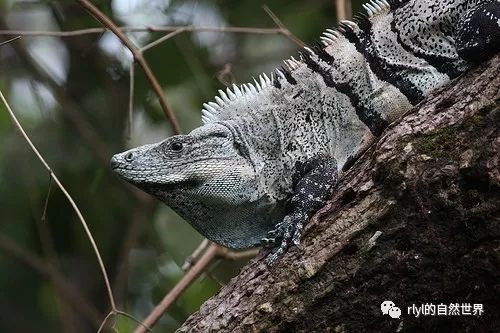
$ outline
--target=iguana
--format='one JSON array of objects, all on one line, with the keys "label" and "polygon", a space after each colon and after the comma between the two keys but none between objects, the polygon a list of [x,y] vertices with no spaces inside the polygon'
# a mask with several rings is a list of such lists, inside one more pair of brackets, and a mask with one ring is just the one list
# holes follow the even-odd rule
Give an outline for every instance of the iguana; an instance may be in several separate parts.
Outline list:
[{"label": "iguana", "polygon": [[136,148],[113,156],[111,161],[112,169],[121,177],[167,204],[207,238],[226,247],[237,249],[252,247],[264,243],[274,246],[266,260],[271,264],[292,244],[299,245],[302,230],[312,214],[321,207],[334,190],[337,180],[384,130],[389,124],[421,101],[432,91],[460,75],[477,63],[500,51],[500,0],[374,0],[364,5],[365,13],[358,15],[354,21],[341,21],[337,30],[327,29],[316,46],[304,49],[296,60],[293,56],[269,76],[262,74],[256,81],[220,91],[214,102],[205,103],[202,112],[203,125],[186,135],[172,136],[161,142]]}]

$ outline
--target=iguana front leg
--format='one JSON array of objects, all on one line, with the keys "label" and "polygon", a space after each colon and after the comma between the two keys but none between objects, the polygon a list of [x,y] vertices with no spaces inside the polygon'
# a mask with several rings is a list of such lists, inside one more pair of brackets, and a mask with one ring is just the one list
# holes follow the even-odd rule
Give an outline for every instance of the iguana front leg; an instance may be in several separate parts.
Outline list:
[{"label": "iguana front leg", "polygon": [[303,228],[315,211],[321,207],[332,192],[338,178],[337,166],[333,158],[321,157],[297,164],[294,180],[294,191],[289,204],[288,214],[285,217],[282,222],[278,223],[275,228],[268,233],[268,237],[262,240],[267,245],[275,247],[266,258],[266,262],[271,265],[284,253],[291,243],[295,245],[299,245]]}]

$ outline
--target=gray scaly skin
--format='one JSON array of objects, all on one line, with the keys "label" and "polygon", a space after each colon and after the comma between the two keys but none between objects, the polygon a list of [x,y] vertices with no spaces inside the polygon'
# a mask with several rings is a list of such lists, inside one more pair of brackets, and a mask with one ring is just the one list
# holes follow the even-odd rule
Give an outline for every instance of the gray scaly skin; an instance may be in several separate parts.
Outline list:
[{"label": "gray scaly skin", "polygon": [[257,81],[221,91],[214,101],[204,105],[202,120],[204,124],[186,135],[173,136],[159,143],[136,148],[114,156],[111,162],[113,170],[121,177],[166,203],[208,239],[230,248],[239,249],[256,246],[263,241],[274,246],[266,261],[271,264],[292,244],[299,244],[302,229],[312,214],[323,205],[332,192],[340,174],[350,166],[388,125],[418,103],[434,90],[500,50],[500,0],[395,0],[391,1],[375,0],[364,6],[367,13],[357,17],[355,22],[343,21],[337,30],[327,30],[321,38],[321,43],[312,48],[305,48],[297,60],[293,57],[269,77],[264,74]]}]

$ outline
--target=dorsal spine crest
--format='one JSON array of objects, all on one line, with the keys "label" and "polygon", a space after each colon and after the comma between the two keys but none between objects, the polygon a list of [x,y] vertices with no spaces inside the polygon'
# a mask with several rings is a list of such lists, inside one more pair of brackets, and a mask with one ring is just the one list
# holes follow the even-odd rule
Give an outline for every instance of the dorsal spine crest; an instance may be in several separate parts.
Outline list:
[{"label": "dorsal spine crest", "polygon": [[239,86],[234,83],[232,88],[227,88],[226,92],[219,90],[219,96],[215,97],[215,102],[205,103],[202,112],[202,120],[205,124],[210,122],[217,121],[223,110],[237,100],[257,94],[271,86],[280,89],[282,85],[281,81],[286,81],[293,86],[296,82],[292,75],[304,62],[310,61],[310,56],[315,56],[324,61],[328,64],[332,64],[334,58],[324,49],[327,47],[334,47],[336,42],[346,34],[353,33],[366,26],[366,22],[373,16],[386,13],[392,6],[397,7],[407,2],[409,0],[395,0],[391,1],[383,0],[373,0],[363,5],[366,13],[361,13],[355,16],[353,21],[347,20],[342,20],[337,29],[326,29],[320,37],[320,44],[312,48],[304,46],[305,54],[299,53],[301,58],[298,60],[293,56],[283,61],[283,65],[281,69],[276,69],[271,75],[271,79],[264,73],[259,76],[259,81],[254,78],[254,84],[250,83],[246,83]]},{"label": "dorsal spine crest", "polygon": [[304,47],[304,54],[299,52],[301,58],[299,60],[292,56],[290,58],[283,60],[283,65],[271,74],[271,79],[265,74],[260,75],[259,80],[254,79],[254,83],[248,83],[240,85],[233,85],[232,88],[227,88],[225,94],[221,89],[219,92],[220,96],[215,99],[216,103],[212,104],[207,104],[212,107],[207,109],[206,102],[202,120],[206,123],[219,120],[230,113],[226,108],[239,99],[247,98],[263,91],[270,87],[281,89],[284,84],[296,85],[297,81],[292,74],[307,62],[310,61],[310,57],[317,57],[329,65],[333,65],[334,58],[326,49],[334,50],[337,43],[341,42],[344,43],[346,38],[351,43],[358,42],[359,36],[370,33],[375,17],[385,15],[407,4],[411,0],[372,0],[362,5],[365,11],[354,16],[353,20],[342,20],[336,29],[326,29],[320,37],[319,46],[308,47]]}]

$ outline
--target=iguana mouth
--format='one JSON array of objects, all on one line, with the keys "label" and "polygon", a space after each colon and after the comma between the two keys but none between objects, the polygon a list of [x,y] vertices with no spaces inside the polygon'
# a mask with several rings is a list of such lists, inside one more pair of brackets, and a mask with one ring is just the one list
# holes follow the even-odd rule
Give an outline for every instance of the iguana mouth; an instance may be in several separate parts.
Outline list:
[{"label": "iguana mouth", "polygon": [[132,177],[136,179],[146,178],[156,173],[160,172],[160,169],[156,168],[155,169],[151,168],[139,168],[133,167],[124,163],[123,163],[119,165],[112,165],[112,170],[116,173],[121,177],[127,179]]},{"label": "iguana mouth", "polygon": [[148,177],[148,174],[140,173],[126,174],[121,174],[119,171],[123,169],[118,169],[117,174],[123,179],[130,183],[149,191],[149,189],[161,189],[165,191],[172,190],[183,190],[195,188],[201,185],[201,182],[196,180],[185,178],[187,177],[180,177],[176,179],[173,178],[168,180],[160,180],[155,177]]}]

